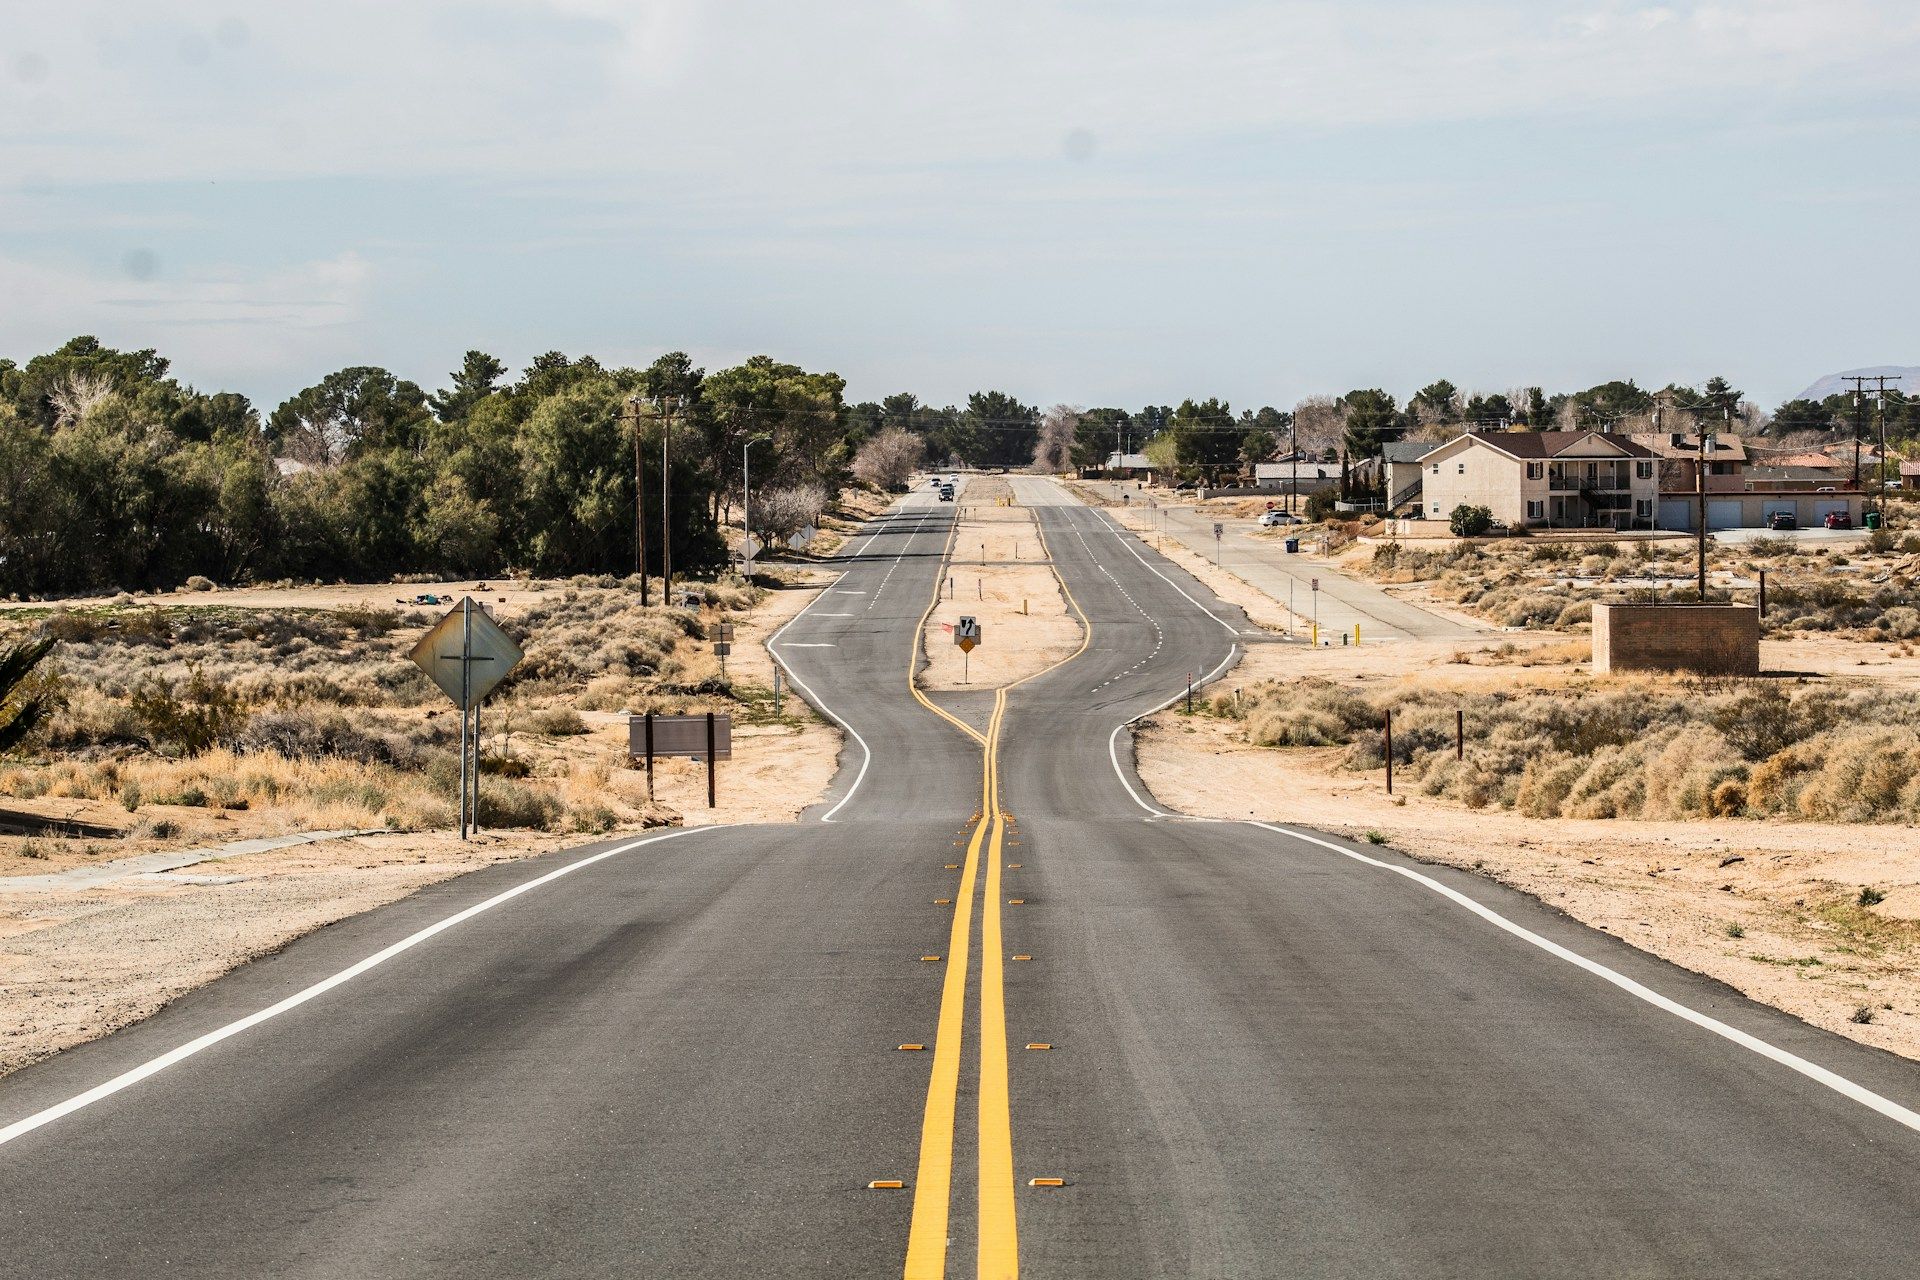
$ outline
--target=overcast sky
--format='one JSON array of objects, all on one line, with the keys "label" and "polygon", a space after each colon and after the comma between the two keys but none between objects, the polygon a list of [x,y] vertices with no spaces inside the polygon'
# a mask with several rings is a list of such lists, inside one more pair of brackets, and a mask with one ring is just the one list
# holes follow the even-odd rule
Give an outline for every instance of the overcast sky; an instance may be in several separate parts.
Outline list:
[{"label": "overcast sky", "polygon": [[1769,406],[1835,368],[1920,361],[1920,5],[1910,0],[1730,0],[1720,4],[1421,0],[1139,4],[1108,0],[696,3],[691,0],[237,3],[0,0],[0,353],[21,359],[85,331],[117,346],[157,346],[193,384],[245,391],[267,406],[337,367],[372,362],[434,387],[472,346],[519,365],[548,348],[630,364],[682,347],[711,369],[760,352],[846,375],[854,399],[906,389],[943,404],[990,386],[1032,402],[1137,405],[1215,394],[1245,408],[1372,384],[1403,397],[1437,376],[1483,391],[1530,383],[1568,390],[1613,377],[1696,383],[1720,371]]}]

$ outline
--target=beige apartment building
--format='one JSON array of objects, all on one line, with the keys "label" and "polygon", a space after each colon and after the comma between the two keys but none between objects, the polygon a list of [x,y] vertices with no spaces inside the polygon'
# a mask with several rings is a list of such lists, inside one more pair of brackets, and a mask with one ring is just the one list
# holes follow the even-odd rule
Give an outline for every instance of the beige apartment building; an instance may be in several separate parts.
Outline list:
[{"label": "beige apartment building", "polygon": [[1559,528],[1652,529],[1655,525],[1659,492],[1657,461],[1650,449],[1624,436],[1590,432],[1468,432],[1422,457],[1423,506],[1428,518],[1445,520],[1459,505],[1484,506],[1504,524]]}]

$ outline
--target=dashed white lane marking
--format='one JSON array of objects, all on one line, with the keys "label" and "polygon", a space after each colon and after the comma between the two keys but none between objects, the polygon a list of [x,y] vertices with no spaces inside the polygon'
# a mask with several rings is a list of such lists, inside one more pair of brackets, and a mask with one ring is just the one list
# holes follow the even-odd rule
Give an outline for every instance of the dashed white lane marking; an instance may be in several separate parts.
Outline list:
[{"label": "dashed white lane marking", "polygon": [[1155,642],[1151,652],[1132,666],[1115,674],[1108,679],[1092,687],[1090,691],[1096,693],[1107,686],[1136,672],[1155,658],[1164,646],[1165,640],[1164,631],[1159,623],[1131,594],[1120,580],[1108,570],[1092,550],[1083,533],[1069,523],[1069,527],[1082,544],[1088,558],[1114,585],[1128,602],[1154,628]]},{"label": "dashed white lane marking", "polygon": [[1400,875],[1448,899],[1522,941],[1598,977],[1631,996],[1667,1012],[1798,1073],[1916,1132],[1920,1132],[1920,1114],[1829,1070],[1665,996],[1603,964],[1542,937],[1458,891],[1421,872],[1380,860],[1303,832],[1263,822],[1251,822],[1253,826],[1324,848],[1356,861]]},{"label": "dashed white lane marking", "polygon": [[925,529],[926,521],[933,511],[919,517],[914,528],[905,533],[905,541],[864,608],[869,612],[878,601],[894,573],[903,561],[905,555],[912,545],[912,539]]},{"label": "dashed white lane marking", "polygon": [[720,827],[695,827],[629,842],[581,859],[513,887],[436,922],[326,978],[270,1006],[197,1037],[69,1099],[0,1128],[0,1146],[124,1090],[219,1043],[315,999],[445,931],[509,901],[600,862],[653,843]]}]

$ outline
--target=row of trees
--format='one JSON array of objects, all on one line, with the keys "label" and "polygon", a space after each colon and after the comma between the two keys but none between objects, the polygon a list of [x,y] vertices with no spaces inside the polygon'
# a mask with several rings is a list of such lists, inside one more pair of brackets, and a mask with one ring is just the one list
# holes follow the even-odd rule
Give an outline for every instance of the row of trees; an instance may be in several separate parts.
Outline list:
[{"label": "row of trees", "polygon": [[[629,572],[635,564],[636,463],[650,572],[658,572],[661,466],[669,470],[674,565],[710,567],[724,556],[720,530],[739,505],[745,464],[753,470],[755,530],[777,539],[811,522],[849,478],[897,489],[919,464],[1089,469],[1116,452],[1144,452],[1166,472],[1208,480],[1248,468],[1296,443],[1307,457],[1363,459],[1395,437],[1454,434],[1465,427],[1679,429],[1681,416],[1739,414],[1751,430],[1767,420],[1724,380],[1649,392],[1628,380],[1552,396],[1537,387],[1468,396],[1443,379],[1420,389],[1403,405],[1379,387],[1305,400],[1292,411],[1233,409],[1218,397],[1142,408],[1036,408],[997,390],[974,393],[963,406],[931,407],[909,393],[849,405],[842,378],[762,356],[710,374],[675,352],[640,370],[548,352],[512,379],[502,362],[477,350],[433,393],[378,366],[353,366],[328,375],[264,415],[238,393],[203,393],[178,381],[155,350],[119,351],[84,336],[22,364],[0,361],[0,592],[18,595],[177,585],[198,574],[217,581],[381,577],[401,572],[494,573],[511,566],[542,573]],[[1855,419],[1845,396],[1819,403],[1791,400],[1770,416],[1775,432],[1844,429]],[[1890,438],[1920,439],[1920,401],[1893,395],[1888,404]]]}]

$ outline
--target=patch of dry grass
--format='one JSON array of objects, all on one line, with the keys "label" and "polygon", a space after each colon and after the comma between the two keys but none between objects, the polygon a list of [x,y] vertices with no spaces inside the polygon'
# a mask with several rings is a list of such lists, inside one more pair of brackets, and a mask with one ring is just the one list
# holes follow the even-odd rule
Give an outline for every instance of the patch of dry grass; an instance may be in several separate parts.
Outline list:
[{"label": "patch of dry grass", "polygon": [[[1263,683],[1205,704],[1210,714],[1240,720],[1249,743],[1278,747],[1345,747],[1344,768],[1367,771],[1385,766],[1383,716],[1392,708],[1395,769],[1406,783],[1474,807],[1507,807],[1532,817],[1679,819],[1756,816],[1840,822],[1908,822],[1920,820],[1920,707],[1888,690],[1798,688],[1765,681],[1691,681],[1647,676],[1592,685],[1496,692],[1444,691],[1415,684],[1371,694],[1318,679]],[[1466,714],[1466,756],[1455,756],[1456,711]]]},{"label": "patch of dry grass", "polygon": [[[162,841],[193,825],[190,810],[218,818],[244,814],[249,834],[340,828],[426,829],[452,824],[457,771],[458,717],[406,655],[436,612],[365,607],[249,609],[196,603],[170,608],[140,607],[130,602],[0,621],[0,638],[43,627],[62,640],[52,661],[57,710],[21,759],[0,768],[0,795],[23,801],[87,801],[117,805],[136,837]],[[760,718],[760,692],[722,679],[705,638],[710,623],[749,610],[765,593],[734,578],[691,585],[705,608],[640,607],[631,583],[609,576],[558,583],[501,624],[525,647],[527,658],[489,702],[485,717],[487,769],[479,797],[482,825],[596,832],[661,820],[657,806],[608,783],[615,766],[626,763],[611,733],[594,745],[583,712],[733,710],[742,721]]]}]

